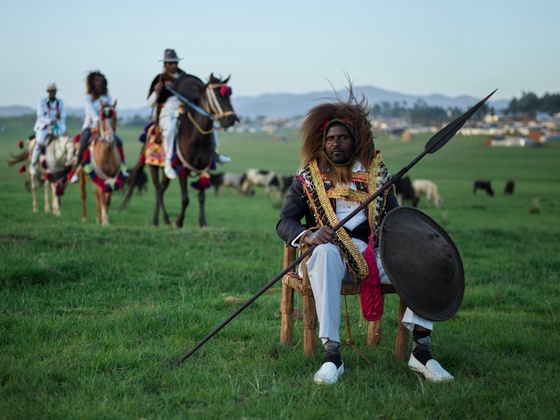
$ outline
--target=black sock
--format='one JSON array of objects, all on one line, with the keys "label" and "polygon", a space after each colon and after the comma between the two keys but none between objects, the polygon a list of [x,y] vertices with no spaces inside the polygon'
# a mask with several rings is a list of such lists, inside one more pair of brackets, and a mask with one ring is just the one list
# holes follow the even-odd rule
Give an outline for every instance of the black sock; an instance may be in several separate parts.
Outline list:
[{"label": "black sock", "polygon": [[418,361],[424,365],[432,358],[430,351],[431,337],[430,335],[431,331],[419,331],[413,330],[413,355]]},{"label": "black sock", "polygon": [[330,362],[334,363],[337,368],[337,369],[342,365],[342,361],[341,356],[339,352],[326,352],[324,358],[324,363]]},{"label": "black sock", "polygon": [[342,365],[342,361],[338,342],[328,340],[324,345],[325,348],[324,363],[330,362],[334,363],[337,368],[338,368]]}]

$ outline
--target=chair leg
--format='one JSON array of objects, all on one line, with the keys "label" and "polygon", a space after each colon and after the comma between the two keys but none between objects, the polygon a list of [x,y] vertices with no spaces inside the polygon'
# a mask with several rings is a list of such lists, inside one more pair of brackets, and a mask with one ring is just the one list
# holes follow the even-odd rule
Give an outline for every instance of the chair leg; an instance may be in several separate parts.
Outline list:
[{"label": "chair leg", "polygon": [[[368,328],[367,339],[367,345],[372,346],[376,346],[380,343],[382,335],[382,323],[381,319],[369,322]],[[385,295],[382,295],[383,302],[385,302]]]},{"label": "chair leg", "polygon": [[407,307],[407,305],[401,297],[400,301],[398,317],[398,327],[396,343],[395,356],[397,360],[406,360],[408,355],[409,343],[409,339],[410,333],[408,329],[402,324],[402,320]]},{"label": "chair leg", "polygon": [[281,290],[281,323],[280,340],[281,344],[292,344],[293,340],[293,331],[294,325],[293,321],[294,299],[294,289],[291,287],[283,283]]},{"label": "chair leg", "polygon": [[309,356],[315,354],[317,350],[317,341],[316,332],[317,318],[316,314],[315,301],[312,296],[304,295],[303,298],[303,319],[304,335],[303,339],[304,343],[304,353]]},{"label": "chair leg", "polygon": [[378,321],[373,321],[369,322],[368,328],[367,339],[367,345],[372,346],[376,346],[380,343],[381,339],[382,325],[381,320],[376,320]]}]

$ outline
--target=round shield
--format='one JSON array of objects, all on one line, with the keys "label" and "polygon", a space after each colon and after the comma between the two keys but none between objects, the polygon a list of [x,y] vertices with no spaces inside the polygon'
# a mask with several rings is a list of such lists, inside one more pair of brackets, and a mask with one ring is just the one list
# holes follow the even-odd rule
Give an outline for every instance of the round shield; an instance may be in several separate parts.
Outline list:
[{"label": "round shield", "polygon": [[434,321],[443,321],[449,319],[459,310],[464,294],[464,274],[462,261],[459,253],[451,238],[443,228],[427,215],[412,207],[397,207],[386,214],[380,227],[379,244],[380,257],[385,271],[396,291],[412,311],[424,318]]}]

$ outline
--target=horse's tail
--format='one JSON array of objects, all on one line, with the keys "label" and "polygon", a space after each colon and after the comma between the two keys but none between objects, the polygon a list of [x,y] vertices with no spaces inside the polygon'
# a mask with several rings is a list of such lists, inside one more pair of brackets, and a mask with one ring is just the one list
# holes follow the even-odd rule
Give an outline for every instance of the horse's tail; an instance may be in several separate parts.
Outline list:
[{"label": "horse's tail", "polygon": [[141,151],[139,160],[136,165],[132,170],[128,179],[125,196],[119,208],[120,210],[124,210],[130,201],[133,195],[135,187],[144,170],[145,164],[144,154],[146,145],[144,144]]},{"label": "horse's tail", "polygon": [[28,160],[29,152],[27,148],[21,152],[15,155],[10,152],[10,157],[11,157],[7,162],[8,166],[11,167],[20,162]]}]

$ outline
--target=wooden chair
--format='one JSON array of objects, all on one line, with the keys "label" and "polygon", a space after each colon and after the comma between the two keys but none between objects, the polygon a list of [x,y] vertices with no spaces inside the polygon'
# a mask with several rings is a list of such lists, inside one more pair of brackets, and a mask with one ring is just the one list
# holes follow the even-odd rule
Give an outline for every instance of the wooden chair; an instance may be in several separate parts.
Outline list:
[{"label": "wooden chair", "polygon": [[[294,314],[294,290],[303,295],[303,345],[304,353],[309,356],[316,353],[317,347],[317,335],[316,331],[317,321],[315,302],[304,264],[303,269],[303,276],[298,275],[297,266],[282,277],[281,310],[282,319],[281,323],[280,340],[282,344],[289,344],[293,343]],[[408,355],[409,341],[409,330],[402,325],[401,321],[407,306],[401,297],[399,306],[398,321],[398,330],[396,340],[395,357],[399,360],[406,360]],[[369,322],[367,341],[367,345],[378,345],[381,339],[381,320]],[[284,250],[284,269],[296,259],[296,248],[287,245]],[[354,295],[359,294],[359,284],[342,284],[341,295]],[[396,293],[392,285],[382,285],[382,295]]]}]

